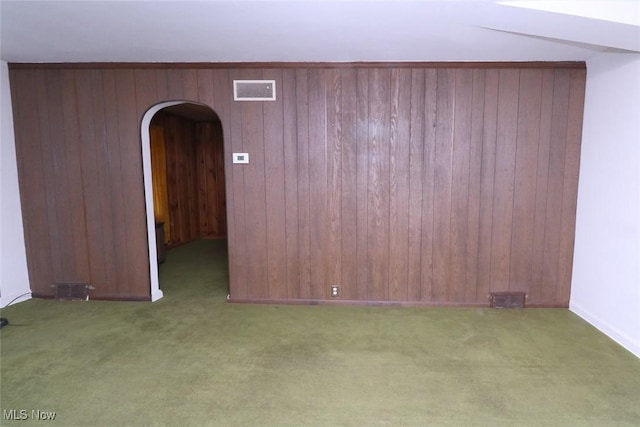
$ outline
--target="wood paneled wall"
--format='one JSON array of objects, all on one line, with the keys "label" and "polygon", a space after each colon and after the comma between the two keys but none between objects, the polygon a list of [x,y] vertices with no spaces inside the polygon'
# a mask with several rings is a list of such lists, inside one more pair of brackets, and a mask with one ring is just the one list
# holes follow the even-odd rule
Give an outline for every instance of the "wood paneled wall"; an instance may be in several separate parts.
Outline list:
[{"label": "wood paneled wall", "polygon": [[194,123],[195,145],[197,165],[196,165],[198,189],[199,238],[223,239],[227,237],[226,202],[225,173],[222,125],[220,121],[200,121]]},{"label": "wood paneled wall", "polygon": [[167,196],[169,208],[168,222],[166,229],[167,242],[169,246],[174,246],[202,238],[226,238],[226,214],[223,145],[221,123],[217,121],[199,122],[175,115],[165,114],[161,111],[154,116],[151,124],[163,128],[166,158],[165,162],[167,181]]},{"label": "wood paneled wall", "polygon": [[[407,66],[305,66],[274,68],[126,68],[11,66],[21,187],[32,290],[45,295],[53,278],[91,281],[101,297],[137,298],[149,295],[139,129],[140,118],[151,105],[164,100],[191,100],[211,106],[222,121],[225,150],[231,300],[237,301],[330,300],[329,285],[341,285],[339,300],[415,304],[487,305],[489,291],[526,290],[529,305],[567,306],[569,300],[585,75],[584,64],[417,65]],[[277,102],[232,102],[232,79],[276,79]],[[232,165],[230,152],[249,152],[250,165]]]}]

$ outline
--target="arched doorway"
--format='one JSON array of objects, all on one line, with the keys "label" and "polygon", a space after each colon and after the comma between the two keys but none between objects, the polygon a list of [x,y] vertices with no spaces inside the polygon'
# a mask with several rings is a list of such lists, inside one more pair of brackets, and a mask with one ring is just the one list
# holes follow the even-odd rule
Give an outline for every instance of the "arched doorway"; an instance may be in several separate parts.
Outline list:
[{"label": "arched doorway", "polygon": [[141,125],[143,168],[148,241],[149,245],[150,275],[152,302],[162,298],[163,292],[160,286],[158,266],[164,255],[164,246],[175,247],[200,239],[225,239],[227,234],[222,127],[218,115],[207,105],[186,101],[172,101],[158,104],[149,109],[143,118]]}]

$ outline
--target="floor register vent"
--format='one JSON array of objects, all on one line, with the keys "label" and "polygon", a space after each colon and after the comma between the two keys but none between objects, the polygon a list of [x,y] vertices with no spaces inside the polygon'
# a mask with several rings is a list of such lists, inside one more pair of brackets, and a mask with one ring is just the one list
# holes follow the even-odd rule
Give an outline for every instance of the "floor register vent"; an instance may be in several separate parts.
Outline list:
[{"label": "floor register vent", "polygon": [[276,101],[276,80],[233,80],[234,90],[234,101]]},{"label": "floor register vent", "polygon": [[66,283],[56,283],[52,285],[55,289],[55,299],[58,300],[85,301],[89,300],[89,291],[95,288],[87,283],[72,283],[68,282]]},{"label": "floor register vent", "polygon": [[525,292],[505,292],[490,292],[490,307],[495,308],[524,308],[525,304],[526,294]]}]

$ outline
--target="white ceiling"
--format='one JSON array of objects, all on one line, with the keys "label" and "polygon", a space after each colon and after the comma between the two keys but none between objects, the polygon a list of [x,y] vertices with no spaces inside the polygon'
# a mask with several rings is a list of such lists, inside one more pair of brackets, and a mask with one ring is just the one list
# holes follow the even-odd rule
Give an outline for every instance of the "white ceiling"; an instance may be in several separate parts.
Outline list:
[{"label": "white ceiling", "polygon": [[357,61],[584,61],[598,52],[640,52],[640,0],[526,1],[453,0],[445,1],[271,1],[221,0],[195,1],[20,1],[0,0],[0,59],[9,62],[244,62],[287,61],[316,62]]}]

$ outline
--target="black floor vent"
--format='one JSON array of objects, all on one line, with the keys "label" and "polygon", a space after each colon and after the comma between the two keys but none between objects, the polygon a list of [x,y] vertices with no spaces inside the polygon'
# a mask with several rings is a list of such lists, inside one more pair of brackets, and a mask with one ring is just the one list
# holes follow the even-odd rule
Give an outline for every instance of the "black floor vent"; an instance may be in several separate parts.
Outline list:
[{"label": "black floor vent", "polygon": [[55,288],[55,299],[60,300],[76,300],[76,301],[89,299],[89,291],[92,287],[88,283],[56,283],[52,286]]},{"label": "black floor vent", "polygon": [[525,304],[526,294],[525,292],[510,292],[494,292],[490,293],[490,307],[495,308],[524,308]]}]

